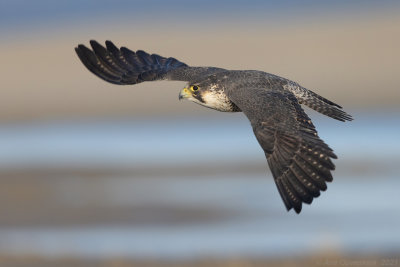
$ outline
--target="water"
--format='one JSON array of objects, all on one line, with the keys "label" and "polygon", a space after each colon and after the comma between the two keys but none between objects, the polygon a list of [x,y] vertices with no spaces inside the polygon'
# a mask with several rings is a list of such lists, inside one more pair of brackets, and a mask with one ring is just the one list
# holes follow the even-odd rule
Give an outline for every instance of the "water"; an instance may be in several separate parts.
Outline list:
[{"label": "water", "polygon": [[[0,167],[7,168],[22,166],[67,166],[82,167],[90,165],[97,166],[128,166],[159,165],[194,164],[193,159],[200,159],[208,164],[214,161],[230,162],[235,161],[264,162],[263,154],[253,134],[249,123],[242,114],[229,115],[223,114],[213,119],[195,118],[184,118],[172,120],[131,120],[109,121],[60,122],[22,125],[6,125],[0,128]],[[362,114],[356,114],[356,120],[350,123],[344,123],[320,117],[315,118],[315,123],[322,139],[332,147],[341,159],[352,160],[373,160],[380,164],[394,160],[400,155],[400,143],[398,139],[400,128],[400,120],[396,114],[389,115],[384,113],[372,114]]]},{"label": "water", "polygon": [[258,17],[288,20],[299,14],[330,13],[338,12],[343,13],[356,10],[368,11],[372,9],[397,8],[398,4],[394,1],[388,1],[378,4],[373,1],[362,1],[363,6],[359,6],[359,1],[346,1],[342,0],[331,2],[309,1],[306,7],[298,2],[291,3],[279,1],[265,1],[253,0],[250,5],[248,1],[211,1],[195,2],[185,6],[182,1],[176,0],[167,2],[158,0],[150,2],[126,1],[122,0],[112,4],[107,1],[100,0],[95,3],[88,1],[72,1],[55,3],[51,1],[39,0],[34,3],[29,1],[23,1],[1,0],[0,5],[0,30],[7,33],[17,29],[31,27],[49,27],[49,22],[59,25],[66,24],[71,24],[78,20],[82,24],[94,17],[101,17],[106,21],[110,19],[117,20],[128,17],[132,23],[146,22],[141,27],[145,26],[150,23],[158,22],[168,23],[172,21],[179,25],[184,20],[188,23],[193,23],[192,14],[201,14],[206,21],[202,20],[203,24],[210,20],[214,22],[222,18],[231,22],[233,18],[246,16],[247,20]]},{"label": "water", "polygon": [[[400,193],[400,181],[398,171],[400,144],[398,140],[400,124],[397,114],[367,114],[359,113],[354,122],[344,124],[320,117],[315,118],[321,136],[339,155],[333,183],[311,206],[306,205],[300,215],[286,212],[268,170],[262,153],[245,118],[241,115],[194,120],[186,118],[167,121],[157,120],[134,120],[49,123],[25,125],[3,125],[0,130],[0,166],[3,171],[24,170],[30,174],[38,172],[36,176],[10,178],[6,172],[2,177],[2,196],[0,228],[0,253],[21,255],[30,254],[46,257],[71,256],[85,258],[125,257],[130,258],[168,258],[172,259],[233,256],[268,257],[311,254],[327,251],[347,253],[395,253],[400,251]],[[114,172],[89,177],[80,169],[123,170],[127,173]],[[53,169],[49,176],[44,170]]]}]

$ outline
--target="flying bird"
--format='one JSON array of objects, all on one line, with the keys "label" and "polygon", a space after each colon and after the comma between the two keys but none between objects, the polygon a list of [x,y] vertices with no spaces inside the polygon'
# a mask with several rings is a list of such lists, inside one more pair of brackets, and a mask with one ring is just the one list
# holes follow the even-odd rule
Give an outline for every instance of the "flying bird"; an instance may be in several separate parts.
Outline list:
[{"label": "flying bird", "polygon": [[297,83],[281,77],[261,71],[253,70],[230,70],[214,67],[192,67],[172,57],[167,58],[154,54],[149,54],[141,50],[135,52],[124,47],[118,48],[110,41],[106,41],[104,47],[92,39],[90,49],[80,43],[75,50],[81,61],[93,74],[110,83],[121,85],[132,85],[147,81],[163,80],[186,81],[188,85],[179,92],[179,99],[186,99],[209,108],[225,112],[243,112],[249,120],[256,138],[264,151],[270,169],[272,173],[278,190],[287,210],[294,209],[296,213],[301,213],[302,203],[311,204],[314,198],[327,189],[326,182],[331,182],[333,178],[331,172],[336,168],[331,159],[338,159],[333,151],[318,135],[312,122],[301,106],[305,105],[325,115],[340,121],[351,121],[353,117],[342,110],[341,106],[303,87]]}]

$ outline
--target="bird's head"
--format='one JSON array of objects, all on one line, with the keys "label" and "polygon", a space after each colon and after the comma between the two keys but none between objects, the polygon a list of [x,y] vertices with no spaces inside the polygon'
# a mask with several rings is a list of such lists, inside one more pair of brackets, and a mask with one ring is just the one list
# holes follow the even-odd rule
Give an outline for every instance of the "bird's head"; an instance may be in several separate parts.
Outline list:
[{"label": "bird's head", "polygon": [[200,104],[204,104],[203,94],[207,91],[207,87],[205,88],[203,88],[203,84],[201,87],[199,83],[195,83],[193,84],[189,84],[182,89],[179,94],[179,100],[186,99]]},{"label": "bird's head", "polygon": [[180,91],[179,96],[179,100],[185,99],[207,107],[221,111],[233,111],[233,103],[229,99],[225,93],[222,86],[215,83],[202,82],[200,83],[190,83],[184,88]]}]

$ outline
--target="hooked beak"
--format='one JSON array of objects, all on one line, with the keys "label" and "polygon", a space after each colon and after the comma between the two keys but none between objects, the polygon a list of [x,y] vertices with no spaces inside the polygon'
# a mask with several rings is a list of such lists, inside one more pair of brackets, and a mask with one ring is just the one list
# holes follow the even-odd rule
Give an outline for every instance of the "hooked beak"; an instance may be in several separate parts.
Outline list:
[{"label": "hooked beak", "polygon": [[182,89],[179,94],[179,100],[183,99],[184,98],[188,98],[192,96],[190,90],[189,92],[188,87],[187,89],[186,87]]}]

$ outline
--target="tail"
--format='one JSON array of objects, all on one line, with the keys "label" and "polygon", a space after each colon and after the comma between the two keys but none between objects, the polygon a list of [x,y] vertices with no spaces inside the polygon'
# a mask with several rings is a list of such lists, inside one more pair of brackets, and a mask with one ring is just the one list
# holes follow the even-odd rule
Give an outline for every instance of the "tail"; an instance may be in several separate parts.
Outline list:
[{"label": "tail", "polygon": [[303,104],[311,108],[320,113],[330,117],[337,120],[345,122],[346,121],[352,121],[353,119],[351,115],[342,110],[341,106],[317,94],[312,91],[300,86],[300,85],[293,83],[289,83],[286,88],[294,94],[297,98],[300,104]]}]

